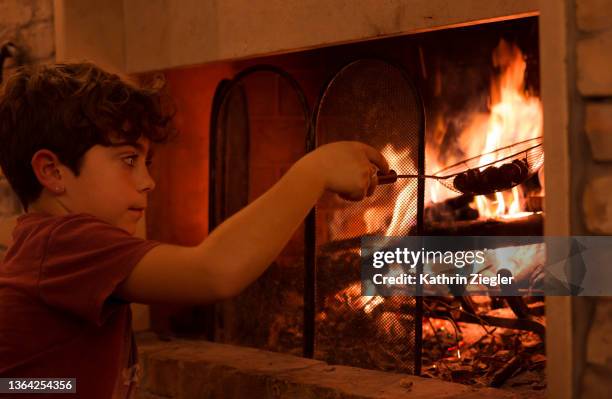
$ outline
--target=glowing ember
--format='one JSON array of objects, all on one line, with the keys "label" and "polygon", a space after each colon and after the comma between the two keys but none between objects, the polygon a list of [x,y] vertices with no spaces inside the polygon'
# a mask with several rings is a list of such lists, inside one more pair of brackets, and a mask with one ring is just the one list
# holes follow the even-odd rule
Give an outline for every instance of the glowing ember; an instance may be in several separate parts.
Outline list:
[{"label": "glowing ember", "polygon": [[356,282],[335,294],[334,298],[336,302],[344,303],[354,310],[361,310],[367,313],[371,313],[374,308],[384,302],[384,298],[380,296],[361,296],[361,286],[360,282]]},{"label": "glowing ember", "polygon": [[501,215],[501,218],[504,219],[516,219],[530,216],[536,214],[540,214],[543,212],[528,212],[525,211],[521,212],[517,212],[507,215]]}]

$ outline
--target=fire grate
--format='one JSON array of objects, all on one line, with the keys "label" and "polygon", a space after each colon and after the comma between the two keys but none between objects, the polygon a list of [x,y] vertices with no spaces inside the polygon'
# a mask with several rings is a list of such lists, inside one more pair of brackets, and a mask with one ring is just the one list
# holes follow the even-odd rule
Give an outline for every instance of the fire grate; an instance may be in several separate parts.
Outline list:
[{"label": "fire grate", "polygon": [[[314,357],[330,362],[360,367],[398,371],[418,374],[420,369],[422,297],[400,297],[386,298],[361,296],[359,246],[361,237],[369,234],[392,235],[420,234],[422,230],[424,182],[416,179],[379,187],[371,197],[356,203],[343,200],[334,195],[325,195],[316,207],[314,233],[315,268],[312,279],[314,286]],[[328,85],[319,102],[313,124],[317,146],[336,141],[355,140],[366,143],[381,151],[389,161],[393,169],[402,174],[424,174],[424,111],[419,93],[406,72],[401,68],[381,60],[363,59],[350,63],[339,71]]]}]

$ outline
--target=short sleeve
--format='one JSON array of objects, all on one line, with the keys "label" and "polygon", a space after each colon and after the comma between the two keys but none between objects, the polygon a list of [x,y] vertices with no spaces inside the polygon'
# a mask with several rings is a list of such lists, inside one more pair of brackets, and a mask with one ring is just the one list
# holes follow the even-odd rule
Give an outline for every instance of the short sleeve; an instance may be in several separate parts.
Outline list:
[{"label": "short sleeve", "polygon": [[161,243],[136,237],[117,227],[90,215],[78,214],[63,219],[50,233],[45,254],[40,267],[39,292],[41,299],[50,306],[64,310],[98,325],[102,325],[107,318],[122,302],[108,300],[115,289],[129,274],[147,252]]}]

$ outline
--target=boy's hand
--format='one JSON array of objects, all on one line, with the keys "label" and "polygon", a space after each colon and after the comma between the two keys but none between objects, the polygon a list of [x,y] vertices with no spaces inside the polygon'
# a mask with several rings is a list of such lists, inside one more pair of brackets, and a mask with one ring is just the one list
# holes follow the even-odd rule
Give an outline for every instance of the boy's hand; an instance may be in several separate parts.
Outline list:
[{"label": "boy's hand", "polygon": [[377,172],[388,173],[389,169],[389,164],[379,151],[368,145],[359,142],[343,141],[323,145],[303,158],[303,162],[307,164],[310,173],[319,174],[323,179],[325,189],[336,193],[346,200],[357,201],[371,195],[378,183]]}]

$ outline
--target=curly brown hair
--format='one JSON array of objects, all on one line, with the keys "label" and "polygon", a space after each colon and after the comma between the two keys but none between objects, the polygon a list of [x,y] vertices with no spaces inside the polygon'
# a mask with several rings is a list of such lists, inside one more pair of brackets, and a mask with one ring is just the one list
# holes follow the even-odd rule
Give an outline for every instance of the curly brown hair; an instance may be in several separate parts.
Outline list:
[{"label": "curly brown hair", "polygon": [[144,88],[125,82],[116,75],[105,71],[90,62],[23,67],[15,72],[0,89],[0,165],[6,177],[25,209],[40,196],[42,188],[31,167],[32,156],[40,149],[47,149],[54,152],[62,163],[68,167],[78,177],[84,154],[95,144],[109,146],[111,132],[130,142],[135,142],[141,135],[156,143],[166,142],[175,132],[171,127],[170,122],[174,113],[173,104],[160,88]]}]

